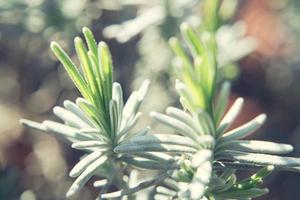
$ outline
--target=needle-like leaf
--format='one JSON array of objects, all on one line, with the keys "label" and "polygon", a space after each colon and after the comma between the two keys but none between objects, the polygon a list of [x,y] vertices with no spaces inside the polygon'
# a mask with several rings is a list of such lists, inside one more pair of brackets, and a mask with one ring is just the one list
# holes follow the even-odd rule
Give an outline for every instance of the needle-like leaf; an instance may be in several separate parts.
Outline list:
[{"label": "needle-like leaf", "polygon": [[86,98],[90,100],[93,98],[90,96],[91,92],[82,76],[72,61],[62,48],[55,42],[51,42],[51,48],[54,53],[56,56],[61,62],[71,78],[78,89],[82,95]]}]

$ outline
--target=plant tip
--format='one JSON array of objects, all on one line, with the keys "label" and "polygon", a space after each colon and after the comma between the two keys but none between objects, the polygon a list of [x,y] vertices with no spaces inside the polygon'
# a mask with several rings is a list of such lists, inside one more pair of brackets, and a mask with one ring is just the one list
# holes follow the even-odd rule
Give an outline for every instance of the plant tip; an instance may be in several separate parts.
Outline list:
[{"label": "plant tip", "polygon": [[50,45],[51,49],[54,49],[59,47],[59,46],[55,41],[51,41]]},{"label": "plant tip", "polygon": [[77,36],[76,38],[75,36],[74,42],[75,44],[78,43],[82,42],[82,39],[81,38]]},{"label": "plant tip", "polygon": [[258,123],[263,124],[265,121],[267,117],[268,116],[264,113],[262,114],[260,114],[256,119]]},{"label": "plant tip", "polygon": [[89,28],[84,26],[82,29],[83,34],[84,33],[91,32]]}]

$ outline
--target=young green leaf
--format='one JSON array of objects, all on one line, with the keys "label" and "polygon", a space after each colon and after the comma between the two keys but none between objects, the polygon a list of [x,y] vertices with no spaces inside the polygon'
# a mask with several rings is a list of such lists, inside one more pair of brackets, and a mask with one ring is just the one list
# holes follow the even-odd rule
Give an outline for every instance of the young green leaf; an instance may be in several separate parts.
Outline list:
[{"label": "young green leaf", "polygon": [[85,98],[91,100],[92,98],[90,94],[91,94],[91,92],[85,81],[75,65],[74,65],[72,61],[62,48],[55,42],[51,42],[51,48],[54,53],[56,56],[61,62],[71,78],[78,89],[83,96]]}]

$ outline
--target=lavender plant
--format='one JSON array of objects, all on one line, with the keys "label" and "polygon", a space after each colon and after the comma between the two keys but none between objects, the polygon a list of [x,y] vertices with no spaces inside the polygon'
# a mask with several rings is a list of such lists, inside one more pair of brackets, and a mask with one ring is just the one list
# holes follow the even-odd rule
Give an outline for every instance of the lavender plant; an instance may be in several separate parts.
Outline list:
[{"label": "lavender plant", "polygon": [[[227,81],[222,84],[219,94],[216,99],[218,68],[218,64],[215,53],[216,49],[215,40],[214,36],[207,32],[199,38],[188,24],[183,24],[181,27],[182,34],[192,53],[193,60],[191,61],[189,57],[185,52],[178,39],[172,38],[170,41],[171,46],[176,55],[177,61],[176,70],[178,79],[176,83],[176,87],[184,110],[172,107],[167,108],[167,115],[161,114],[155,112],[151,113],[152,117],[163,124],[172,128],[179,134],[190,139],[194,149],[193,151],[182,155],[180,159],[180,169],[174,171],[173,176],[165,181],[161,186],[157,187],[156,199],[249,199],[258,197],[268,192],[267,189],[259,187],[265,176],[275,169],[280,170],[299,171],[300,159],[280,156],[282,154],[286,154],[292,151],[293,147],[287,144],[281,144],[265,141],[249,140],[243,139],[261,127],[266,119],[266,115],[262,114],[241,126],[229,131],[227,131],[240,112],[243,102],[243,98],[238,98],[226,114],[224,114],[230,89],[230,85]],[[256,173],[247,179],[239,181],[235,174],[236,170],[258,170]]]},{"label": "lavender plant", "polygon": [[[58,44],[54,42],[51,45],[51,49],[64,66],[71,78],[83,97],[76,100],[76,103],[66,100],[63,107],[55,107],[53,110],[54,114],[64,122],[61,123],[46,120],[42,123],[38,123],[27,120],[20,120],[23,124],[36,129],[49,132],[57,136],[70,143],[73,148],[82,150],[86,152],[86,156],[79,161],[70,172],[70,177],[77,177],[75,181],[67,193],[67,197],[71,197],[84,186],[84,185],[93,175],[99,175],[106,178],[102,180],[94,183],[96,187],[102,186],[101,196],[105,198],[107,189],[112,185],[118,188],[127,188],[126,183],[122,178],[127,175],[126,163],[134,163],[143,166],[144,162],[134,161],[131,157],[121,156],[113,151],[119,144],[130,139],[135,136],[147,134],[149,128],[147,127],[137,131],[132,131],[141,115],[139,111],[140,106],[146,94],[149,83],[148,79],[143,83],[138,91],[133,92],[125,104],[123,102],[122,88],[119,83],[113,82],[113,73],[111,57],[107,45],[101,42],[97,45],[91,32],[88,28],[83,28],[83,32],[88,45],[88,50],[85,46],[81,38],[77,37],[74,41],[77,54],[80,62],[82,74],[72,61]],[[146,156],[150,167],[154,167],[156,156]],[[137,188],[132,188],[124,193],[129,193]],[[119,196],[122,194],[115,194]]]},{"label": "lavender plant", "polygon": [[[121,85],[113,81],[113,66],[108,47],[104,42],[96,43],[92,33],[88,28],[83,28],[83,32],[88,48],[78,36],[74,41],[75,47],[80,64],[80,70],[57,43],[52,42],[51,49],[63,65],[83,97],[77,98],[76,103],[66,100],[63,107],[54,107],[53,112],[62,122],[46,121],[39,123],[28,120],[20,120],[25,126],[51,133],[71,144],[72,148],[83,150],[87,154],[78,162],[70,172],[70,177],[77,177],[67,193],[67,197],[71,197],[78,192],[94,175],[103,179],[94,182],[94,186],[101,188],[98,199],[135,199],[133,194],[146,188],[154,186],[155,190],[153,198],[158,200],[169,199],[217,200],[226,199],[251,199],[266,194],[268,190],[261,187],[264,177],[274,170],[285,170],[298,172],[300,168],[300,159],[281,156],[294,150],[291,145],[262,141],[244,139],[259,128],[266,119],[266,115],[262,114],[241,126],[230,131],[229,128],[240,112],[243,102],[243,98],[238,98],[225,115],[230,90],[230,83],[219,80],[220,62],[217,57],[218,53],[215,31],[217,24],[217,19],[213,18],[203,22],[203,27],[200,34],[196,32],[186,23],[181,24],[181,33],[190,52],[189,54],[180,39],[174,38],[170,39],[170,45],[176,56],[174,63],[177,81],[176,87],[183,109],[174,107],[167,108],[166,115],[154,112],[150,113],[154,119],[174,130],[175,134],[149,134],[149,126],[136,131],[135,127],[141,115],[139,109],[147,91],[149,80],[144,81],[139,90],[133,92],[124,104]],[[141,170],[155,170],[156,176],[132,185],[132,181],[136,169]],[[236,175],[236,170],[248,170],[255,171],[253,175],[240,181]],[[218,9],[218,1],[210,1],[209,10],[214,15]],[[110,188],[117,188],[115,192],[110,192]]]}]

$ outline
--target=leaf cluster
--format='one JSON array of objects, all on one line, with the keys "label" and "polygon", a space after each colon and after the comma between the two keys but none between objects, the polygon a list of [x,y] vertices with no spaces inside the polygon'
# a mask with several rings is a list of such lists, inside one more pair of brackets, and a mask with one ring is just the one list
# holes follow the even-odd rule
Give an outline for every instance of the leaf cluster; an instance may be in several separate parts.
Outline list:
[{"label": "leaf cluster", "polygon": [[[87,47],[81,38],[75,38],[74,43],[80,67],[76,66],[62,48],[56,43],[51,43],[51,48],[66,70],[83,97],[77,99],[75,103],[66,100],[63,107],[54,107],[53,112],[62,122],[45,121],[41,123],[25,120],[20,121],[25,125],[43,131],[51,133],[71,144],[72,148],[83,150],[87,154],[74,166],[69,175],[77,178],[67,193],[68,198],[72,196],[82,188],[92,176],[101,176],[102,180],[94,182],[94,187],[100,187],[99,199],[123,198],[124,197],[133,198],[132,194],[149,187],[155,186],[154,199],[191,199],[195,200],[216,199],[251,199],[266,194],[269,190],[260,187],[264,178],[274,170],[281,170],[300,171],[300,159],[281,156],[292,151],[293,147],[287,144],[281,144],[265,141],[250,140],[244,139],[260,128],[266,119],[266,115],[262,114],[241,126],[230,130],[230,127],[240,112],[243,104],[243,98],[238,98],[225,114],[230,88],[230,83],[218,80],[219,76],[218,49],[215,36],[215,32],[218,25],[218,2],[214,0],[205,5],[214,18],[204,21],[202,33],[197,33],[189,24],[183,23],[180,28],[185,44],[178,38],[170,38],[170,45],[175,55],[176,87],[183,109],[174,107],[168,107],[165,114],[151,112],[152,118],[173,129],[175,134],[149,134],[149,126],[136,131],[135,127],[141,115],[139,110],[147,92],[149,81],[145,81],[138,90],[133,92],[124,104],[122,89],[119,83],[113,82],[113,66],[110,53],[106,44],[102,42],[97,44],[91,31],[87,28],[82,28]],[[143,180],[133,185],[129,183],[134,171],[133,169],[156,170],[158,175],[149,180]],[[255,171],[253,175],[240,181],[236,175],[236,170],[248,170]],[[108,192],[113,185],[118,191]]]}]

